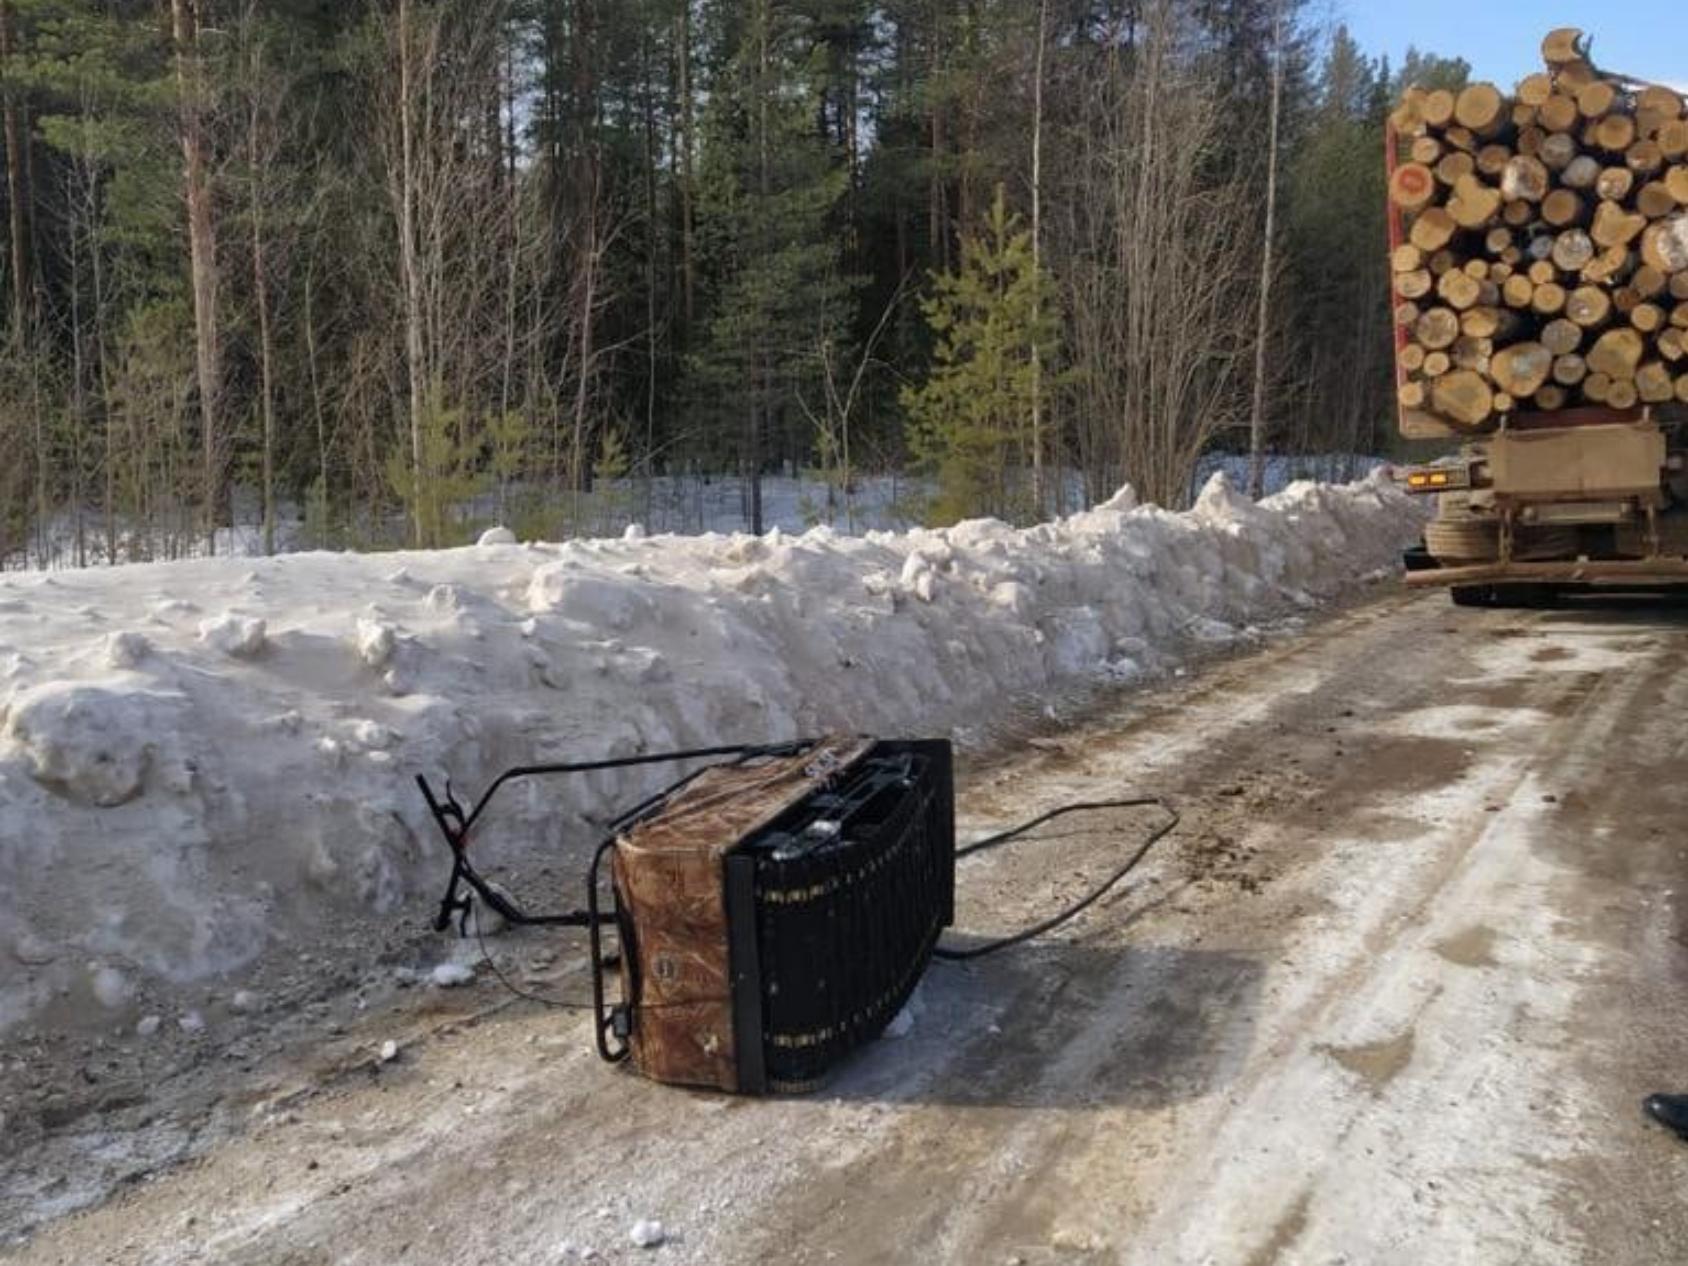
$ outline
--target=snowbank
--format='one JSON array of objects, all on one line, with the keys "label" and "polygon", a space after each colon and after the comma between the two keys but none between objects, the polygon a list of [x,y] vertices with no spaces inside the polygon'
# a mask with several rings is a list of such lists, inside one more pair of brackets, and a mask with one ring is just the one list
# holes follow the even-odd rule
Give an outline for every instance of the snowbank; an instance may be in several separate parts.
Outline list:
[{"label": "snowbank", "polygon": [[[0,579],[0,1027],[43,1014],[134,1024],[135,994],[239,976],[269,948],[310,945],[323,928],[426,904],[443,875],[441,847],[411,782],[419,770],[474,793],[506,765],[785,737],[837,727],[884,733],[975,731],[1050,688],[1165,670],[1194,643],[1236,638],[1245,623],[1315,602],[1395,564],[1399,547],[1418,529],[1413,507],[1380,476],[1344,488],[1301,483],[1255,506],[1217,476],[1185,515],[1136,506],[1128,491],[1089,512],[1022,532],[990,520],[900,534],[641,537],[551,545],[488,544],[446,552],[207,560]],[[514,789],[484,843],[493,860],[542,856],[627,802],[629,780],[606,775],[559,787]]]}]

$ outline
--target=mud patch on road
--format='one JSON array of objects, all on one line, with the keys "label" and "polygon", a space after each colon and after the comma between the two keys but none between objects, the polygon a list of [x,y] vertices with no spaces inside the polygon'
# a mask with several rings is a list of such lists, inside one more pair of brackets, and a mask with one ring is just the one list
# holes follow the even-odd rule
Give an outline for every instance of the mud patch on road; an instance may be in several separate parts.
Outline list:
[{"label": "mud patch on road", "polygon": [[1198,884],[1215,883],[1231,884],[1248,893],[1255,893],[1260,890],[1263,880],[1253,869],[1260,850],[1241,842],[1233,835],[1216,831],[1205,831],[1186,842],[1185,855],[1191,879]]},{"label": "mud patch on road", "polygon": [[1475,968],[1495,966],[1498,962],[1493,953],[1496,935],[1493,929],[1482,925],[1476,925],[1439,942],[1434,947],[1435,952],[1445,960],[1460,966]]},{"label": "mud patch on road", "polygon": [[1544,646],[1532,652],[1529,658],[1533,663],[1542,664],[1563,661],[1573,658],[1577,652],[1572,648],[1561,646]]},{"label": "mud patch on road", "polygon": [[1366,736],[1355,741],[1354,753],[1338,745],[1333,754],[1332,784],[1348,809],[1380,795],[1396,798],[1429,791],[1460,780],[1473,763],[1469,743],[1438,737],[1410,735],[1406,736]]},{"label": "mud patch on road", "polygon": [[1405,816],[1383,812],[1369,813],[1357,814],[1351,828],[1356,837],[1369,842],[1388,844],[1407,844],[1422,841],[1425,831],[1425,825],[1421,820]]},{"label": "mud patch on road", "polygon": [[1500,708],[1462,702],[1449,704],[1429,704],[1411,709],[1388,719],[1384,728],[1394,735],[1421,738],[1442,739],[1464,744],[1495,739],[1506,731],[1514,731],[1539,723],[1547,717],[1545,712],[1521,706]]},{"label": "mud patch on road", "polygon": [[1572,680],[1555,682],[1552,690],[1542,690],[1540,681],[1527,676],[1465,683],[1464,696],[1470,703],[1501,712],[1523,715],[1533,712],[1545,720],[1559,719],[1575,715],[1601,681],[1601,674],[1581,659],[1575,666],[1555,669],[1554,676]]},{"label": "mud patch on road", "polygon": [[1326,1045],[1320,1048],[1343,1068],[1361,1078],[1373,1094],[1379,1094],[1410,1064],[1415,1044],[1414,1030],[1410,1028],[1395,1037],[1377,1042],[1347,1047]]},{"label": "mud patch on road", "polygon": [[1306,1229],[1311,1201],[1311,1191],[1304,1190],[1275,1225],[1268,1239],[1248,1257],[1246,1266],[1276,1266],[1284,1252],[1293,1246]]},{"label": "mud patch on road", "polygon": [[1491,709],[1509,711],[1528,705],[1532,693],[1528,677],[1508,676],[1491,677],[1478,676],[1459,680],[1462,698],[1467,702]]},{"label": "mud patch on road", "polygon": [[1641,637],[1639,638],[1623,638],[1606,640],[1599,644],[1602,649],[1623,656],[1643,655],[1660,645],[1653,637]]}]

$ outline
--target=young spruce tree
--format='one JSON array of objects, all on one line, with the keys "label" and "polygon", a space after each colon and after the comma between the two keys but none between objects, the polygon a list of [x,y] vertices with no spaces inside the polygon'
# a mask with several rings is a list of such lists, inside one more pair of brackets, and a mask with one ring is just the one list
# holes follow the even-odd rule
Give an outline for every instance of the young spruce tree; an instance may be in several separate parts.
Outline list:
[{"label": "young spruce tree", "polygon": [[1035,265],[1031,234],[1008,210],[1000,184],[981,232],[963,239],[958,269],[935,276],[933,293],[921,305],[934,338],[932,371],[923,386],[905,388],[902,398],[909,422],[911,449],[918,460],[936,473],[938,484],[933,516],[944,523],[983,513],[1016,521],[1036,517],[1030,487],[1033,404],[1040,359],[1048,386],[1047,367],[1057,360],[1059,327],[1051,286]]}]

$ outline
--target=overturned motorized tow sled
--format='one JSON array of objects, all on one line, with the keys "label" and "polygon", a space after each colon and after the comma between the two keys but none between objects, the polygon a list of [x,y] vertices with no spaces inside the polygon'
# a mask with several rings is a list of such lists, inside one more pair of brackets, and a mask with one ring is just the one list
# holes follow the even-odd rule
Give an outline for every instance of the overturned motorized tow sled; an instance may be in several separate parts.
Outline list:
[{"label": "overturned motorized tow sled", "polygon": [[[579,766],[523,768],[506,773],[469,814],[448,795],[443,804],[418,780],[455,854],[452,882],[437,920],[442,928],[468,905],[460,881],[513,921],[588,926],[599,1049],[609,1061],[630,1057],[636,1069],[655,1080],[754,1093],[811,1083],[850,1050],[876,1037],[902,1006],[926,967],[941,931],[953,920],[954,838],[950,746],[944,742],[838,738],[741,751],[678,782],[615,822],[594,857],[587,881],[587,911],[538,919],[525,915],[471,868],[466,851],[468,832],[494,790],[510,778],[546,772],[575,772]],[[605,973],[613,965],[599,931],[613,923],[619,939],[619,1002],[606,1000]],[[606,851],[611,859],[611,910],[599,909],[597,873]]]},{"label": "overturned motorized tow sled", "polygon": [[[1127,873],[1178,819],[1155,797],[1068,805],[956,852],[951,747],[943,740],[889,740],[836,736],[771,746],[719,748],[573,764],[517,767],[499,776],[471,810],[416,779],[454,855],[451,878],[435,923],[443,931],[458,917],[465,932],[473,909],[463,884],[511,923],[582,927],[589,930],[594,1019],[599,1053],[659,1081],[751,1093],[811,1086],[847,1053],[878,1036],[905,1003],[933,956],[969,959],[1046,932],[1088,907]],[[531,916],[476,871],[468,857],[469,836],[494,793],[515,778],[714,759],[612,822],[587,871],[585,911]],[[1102,885],[1059,914],[1017,934],[954,951],[938,949],[939,935],[953,921],[955,858],[1006,842],[1063,813],[1147,805],[1165,809],[1166,819]],[[609,910],[603,909],[598,872],[610,854]],[[606,976],[618,973],[618,998],[610,999]],[[611,926],[616,934],[613,951],[603,934]]]}]

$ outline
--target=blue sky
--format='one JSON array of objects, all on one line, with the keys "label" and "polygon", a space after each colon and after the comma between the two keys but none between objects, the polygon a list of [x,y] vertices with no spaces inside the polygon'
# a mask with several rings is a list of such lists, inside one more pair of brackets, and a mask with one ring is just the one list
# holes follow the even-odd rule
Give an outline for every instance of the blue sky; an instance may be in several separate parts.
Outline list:
[{"label": "blue sky", "polygon": [[1546,31],[1561,26],[1577,26],[1594,35],[1594,59],[1602,66],[1643,79],[1688,86],[1688,6],[1681,0],[1624,0],[1620,3],[1580,4],[1510,0],[1330,0],[1331,21],[1345,21],[1361,46],[1374,56],[1387,53],[1396,67],[1409,44],[1443,55],[1463,57],[1472,64],[1474,76],[1510,86],[1524,74],[1540,69],[1539,44]]}]

